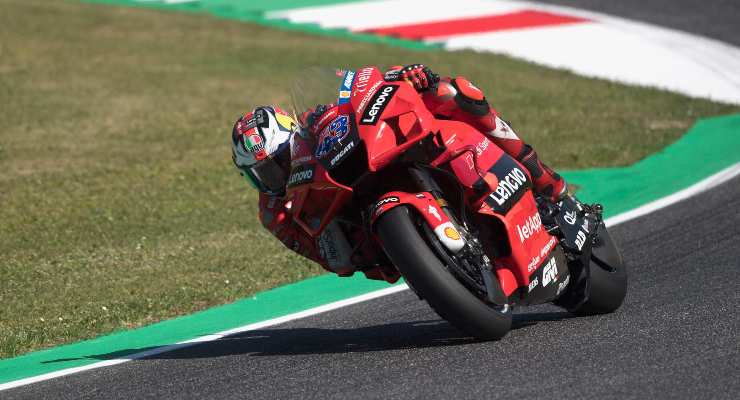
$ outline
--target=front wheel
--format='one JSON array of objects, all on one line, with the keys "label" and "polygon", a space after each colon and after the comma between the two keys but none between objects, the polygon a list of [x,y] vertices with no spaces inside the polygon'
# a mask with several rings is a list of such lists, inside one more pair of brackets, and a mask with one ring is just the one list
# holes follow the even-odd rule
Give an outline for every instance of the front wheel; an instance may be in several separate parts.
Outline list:
[{"label": "front wheel", "polygon": [[593,315],[610,313],[616,311],[621,305],[626,295],[627,287],[627,272],[624,262],[605,225],[601,222],[596,241],[593,246],[590,262],[590,287],[588,299],[582,305],[571,311],[578,315]]},{"label": "front wheel", "polygon": [[493,340],[501,338],[510,330],[512,317],[508,308],[498,309],[486,303],[474,295],[453,276],[425,241],[414,223],[414,215],[406,206],[397,206],[383,215],[376,223],[377,232],[384,249],[390,259],[410,284],[428,303],[439,315],[463,331],[479,339],[486,340]]}]

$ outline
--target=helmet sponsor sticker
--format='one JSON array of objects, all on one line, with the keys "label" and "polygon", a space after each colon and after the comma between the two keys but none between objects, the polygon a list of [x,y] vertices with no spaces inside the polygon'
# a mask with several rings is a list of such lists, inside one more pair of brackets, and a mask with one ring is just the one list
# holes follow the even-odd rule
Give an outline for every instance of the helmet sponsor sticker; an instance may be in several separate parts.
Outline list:
[{"label": "helmet sponsor sticker", "polygon": [[367,107],[363,112],[360,122],[361,125],[375,125],[385,109],[398,89],[399,85],[387,85],[379,89],[371,99]]},{"label": "helmet sponsor sticker", "polygon": [[349,119],[347,115],[339,115],[323,130],[319,136],[317,149],[315,154],[318,159],[326,155],[333,149],[334,145],[344,139],[349,134]]},{"label": "helmet sponsor sticker", "polygon": [[245,137],[244,143],[247,150],[254,153],[258,152],[264,149],[264,141],[259,133],[255,133]]}]

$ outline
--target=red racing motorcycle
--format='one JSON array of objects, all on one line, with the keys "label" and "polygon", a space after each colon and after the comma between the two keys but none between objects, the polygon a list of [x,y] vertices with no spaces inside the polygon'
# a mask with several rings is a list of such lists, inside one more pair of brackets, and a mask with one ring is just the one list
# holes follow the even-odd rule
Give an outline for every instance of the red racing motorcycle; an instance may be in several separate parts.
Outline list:
[{"label": "red racing motorcycle", "polygon": [[627,280],[625,265],[603,222],[600,205],[584,205],[568,198],[556,205],[534,195],[531,176],[525,168],[470,125],[461,122],[437,119],[427,110],[419,94],[406,82],[387,81],[376,67],[366,67],[297,83],[293,89],[293,104],[297,113],[317,104],[338,103],[331,122],[317,135],[308,135],[305,130],[291,137],[291,168],[287,191],[294,221],[319,242],[331,223],[348,239],[352,263],[366,270],[394,271],[380,275],[391,283],[401,275],[412,290],[442,317],[470,335],[485,340],[501,338],[510,330],[513,306],[552,302],[578,315],[609,313],[619,308],[626,294]]}]

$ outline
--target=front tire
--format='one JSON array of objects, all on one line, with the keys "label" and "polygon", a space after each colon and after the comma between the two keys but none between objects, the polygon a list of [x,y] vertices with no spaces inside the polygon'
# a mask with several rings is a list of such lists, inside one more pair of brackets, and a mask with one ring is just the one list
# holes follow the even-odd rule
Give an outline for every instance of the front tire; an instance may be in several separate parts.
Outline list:
[{"label": "front tire", "polygon": [[499,339],[508,333],[511,327],[511,312],[506,308],[500,311],[488,305],[475,296],[452,275],[423,239],[414,223],[414,216],[407,206],[397,206],[383,215],[376,223],[377,232],[384,249],[390,259],[406,279],[439,315],[463,331],[479,339],[486,340]]}]

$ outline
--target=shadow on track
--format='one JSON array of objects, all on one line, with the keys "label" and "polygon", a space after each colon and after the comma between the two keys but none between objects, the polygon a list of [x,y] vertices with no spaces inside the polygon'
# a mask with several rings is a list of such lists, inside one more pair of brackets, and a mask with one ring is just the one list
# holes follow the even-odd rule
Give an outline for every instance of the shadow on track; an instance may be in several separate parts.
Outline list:
[{"label": "shadow on track", "polygon": [[[225,337],[221,339],[151,356],[144,359],[185,359],[212,358],[237,355],[264,356],[287,355],[334,354],[411,349],[471,344],[479,341],[461,332],[444,320],[425,320],[411,322],[395,323],[347,329],[301,328],[282,329],[276,328],[249,331]],[[552,312],[548,313],[537,313],[515,314],[511,330],[519,329],[547,321],[557,321],[575,317],[567,312]],[[129,349],[108,353],[91,355],[82,357],[51,360],[44,363],[51,363],[82,359],[108,360],[127,356],[156,348],[155,347]]]}]

